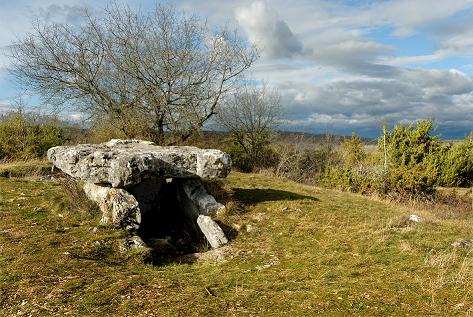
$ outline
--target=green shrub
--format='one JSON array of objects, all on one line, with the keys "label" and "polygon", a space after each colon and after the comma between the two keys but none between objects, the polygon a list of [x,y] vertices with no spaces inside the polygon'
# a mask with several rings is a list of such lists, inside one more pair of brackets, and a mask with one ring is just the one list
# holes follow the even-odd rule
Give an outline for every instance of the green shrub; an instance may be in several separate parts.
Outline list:
[{"label": "green shrub", "polygon": [[375,181],[373,175],[373,169],[364,162],[369,158],[365,151],[365,145],[361,139],[355,133],[354,132],[350,138],[345,138],[341,144],[338,151],[339,160],[335,164],[327,165],[321,181],[322,185],[348,191],[367,194],[373,191],[375,187]]},{"label": "green shrub", "polygon": [[[437,140],[439,136],[433,134],[433,120],[421,120],[406,126],[402,124],[397,125],[390,131],[386,131],[386,150],[388,163],[386,172],[388,177],[387,191],[399,193],[413,197],[419,197],[428,195],[434,192],[434,187],[437,183],[440,174],[442,146]],[[380,137],[379,144],[379,151],[384,153],[384,139]]]},{"label": "green shrub", "polygon": [[473,182],[473,144],[472,135],[470,137],[461,142],[455,143],[453,145],[446,147],[442,153],[440,160],[441,168],[440,176],[437,185],[450,187],[455,186],[455,187],[462,186],[471,186]]},{"label": "green shrub", "polygon": [[52,118],[47,119],[42,116],[43,123],[36,123],[34,117],[23,114],[21,111],[7,114],[3,122],[0,123],[0,159],[5,160],[15,160],[19,159],[24,160],[44,156],[47,150],[51,147],[63,144],[65,141],[63,130],[59,125],[57,121]]},{"label": "green shrub", "polygon": [[354,167],[358,166],[363,163],[367,156],[364,150],[364,144],[362,140],[353,132],[351,137],[344,140],[340,146],[340,152],[343,164],[347,167]]},{"label": "green shrub", "polygon": [[385,135],[380,138],[377,152],[366,154],[364,150],[364,144],[354,133],[351,138],[344,141],[340,147],[340,155],[343,161],[340,165],[327,168],[323,180],[324,185],[341,189],[365,194],[370,193],[375,193],[383,195],[392,195],[412,198],[423,197],[433,194],[435,186],[439,184],[442,174],[446,174],[443,178],[460,182],[458,177],[462,174],[469,178],[471,170],[465,161],[472,162],[467,159],[458,162],[458,166],[446,162],[455,159],[470,149],[470,143],[452,147],[451,153],[438,140],[438,135],[433,134],[433,120],[422,120],[406,126],[402,124],[397,125],[391,130],[385,131]]},{"label": "green shrub", "polygon": [[255,171],[257,169],[270,167],[276,165],[277,155],[270,146],[270,135],[262,135],[254,142],[242,142],[242,139],[231,134],[229,137],[224,140],[222,149],[230,155],[232,159],[232,165],[242,171],[247,172]]}]

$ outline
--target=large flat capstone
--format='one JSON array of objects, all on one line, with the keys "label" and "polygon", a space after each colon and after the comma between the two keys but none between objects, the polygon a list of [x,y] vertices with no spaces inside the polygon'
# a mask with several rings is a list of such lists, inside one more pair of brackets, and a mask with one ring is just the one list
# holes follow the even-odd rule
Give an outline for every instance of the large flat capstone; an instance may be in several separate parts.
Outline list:
[{"label": "large flat capstone", "polygon": [[140,183],[145,177],[152,176],[162,178],[188,178],[197,177],[205,179],[224,178],[230,173],[231,163],[229,155],[219,150],[206,150],[188,146],[158,146],[152,142],[137,140],[114,140],[100,144],[85,144],[74,146],[60,146],[49,149],[47,154],[48,158],[58,168],[69,175],[91,183],[102,184],[109,184],[113,187],[120,188]]}]

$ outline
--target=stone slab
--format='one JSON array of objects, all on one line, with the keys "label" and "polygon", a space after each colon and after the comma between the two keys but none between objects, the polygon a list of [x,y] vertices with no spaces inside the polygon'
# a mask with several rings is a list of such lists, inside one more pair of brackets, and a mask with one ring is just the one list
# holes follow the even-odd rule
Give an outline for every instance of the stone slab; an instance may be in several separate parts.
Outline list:
[{"label": "stone slab", "polygon": [[135,197],[123,189],[110,187],[105,185],[99,185],[86,182],[83,186],[84,192],[88,198],[97,203],[102,212],[101,224],[110,224],[117,228],[124,228],[128,230],[136,231],[140,227],[141,221],[141,213],[138,202]]},{"label": "stone slab", "polygon": [[144,179],[149,176],[161,178],[193,178],[197,177],[206,179],[217,178],[225,178],[231,170],[231,160],[229,155],[219,150],[206,150],[188,146],[158,146],[152,142],[136,140],[113,140],[100,144],[83,144],[75,146],[60,146],[49,149],[47,154],[48,158],[58,168],[69,175],[91,183],[100,184],[109,184],[113,187],[124,187],[140,183]]},{"label": "stone slab", "polygon": [[224,233],[220,227],[211,217],[203,215],[199,215],[197,219],[197,224],[211,246],[214,249],[219,247],[228,243],[228,241]]}]

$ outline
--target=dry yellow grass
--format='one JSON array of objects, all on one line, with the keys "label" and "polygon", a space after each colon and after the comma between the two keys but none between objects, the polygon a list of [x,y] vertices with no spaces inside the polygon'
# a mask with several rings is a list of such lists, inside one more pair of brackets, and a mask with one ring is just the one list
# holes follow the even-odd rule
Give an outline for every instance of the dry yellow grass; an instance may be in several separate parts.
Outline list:
[{"label": "dry yellow grass", "polygon": [[155,265],[140,263],[140,254],[119,254],[115,246],[123,234],[97,225],[98,215],[77,212],[56,182],[0,178],[0,315],[77,316],[310,316],[318,314],[333,316],[361,315],[372,316],[469,315],[473,310],[473,255],[469,249],[455,249],[451,245],[456,239],[473,239],[472,216],[445,219],[427,210],[420,211],[426,221],[416,224],[405,221],[406,216],[419,210],[395,206],[347,193],[337,192],[295,183],[284,179],[252,174],[231,173],[228,182],[239,207],[219,220],[239,231],[230,243],[235,257],[219,263],[182,264],[174,260],[163,259]]}]

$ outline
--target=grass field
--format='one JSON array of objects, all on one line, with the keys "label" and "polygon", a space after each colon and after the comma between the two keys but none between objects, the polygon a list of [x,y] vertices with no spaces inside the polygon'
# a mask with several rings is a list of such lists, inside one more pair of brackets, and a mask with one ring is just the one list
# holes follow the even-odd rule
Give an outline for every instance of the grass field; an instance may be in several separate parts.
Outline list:
[{"label": "grass field", "polygon": [[[252,174],[232,173],[227,181],[242,209],[219,219],[239,232],[230,243],[232,254],[226,261],[215,263],[185,264],[175,260],[163,260],[157,264],[145,264],[139,252],[120,253],[116,247],[124,233],[98,226],[99,215],[92,208],[75,204],[59,182],[30,179],[0,177],[0,316],[312,316],[318,314],[333,316],[359,315],[370,316],[470,315],[473,311],[473,255],[469,249],[451,247],[457,239],[473,239],[472,213],[444,217],[431,210],[414,210],[368,199],[361,196],[297,184],[287,180]],[[422,223],[411,223],[406,219],[412,212],[424,218]]]}]

